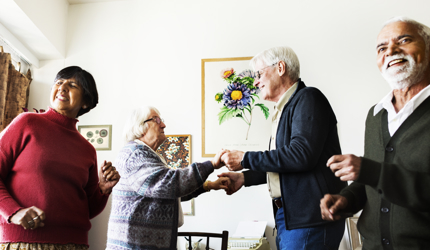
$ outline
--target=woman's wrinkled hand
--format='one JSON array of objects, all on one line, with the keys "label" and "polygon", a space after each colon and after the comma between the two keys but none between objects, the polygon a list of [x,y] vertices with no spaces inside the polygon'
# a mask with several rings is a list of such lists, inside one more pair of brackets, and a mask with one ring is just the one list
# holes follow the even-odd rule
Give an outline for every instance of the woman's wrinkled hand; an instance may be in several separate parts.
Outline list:
[{"label": "woman's wrinkled hand", "polygon": [[229,151],[225,149],[221,149],[214,157],[211,161],[214,168],[214,169],[218,169],[224,166],[225,165],[224,162],[221,161],[221,158],[224,153],[228,152]]},{"label": "woman's wrinkled hand", "polygon": [[210,190],[217,190],[222,189],[227,190],[229,187],[230,183],[231,183],[229,178],[227,177],[219,177],[217,180],[212,182],[211,180],[208,184],[209,191]]},{"label": "woman's wrinkled hand", "polygon": [[45,220],[45,212],[40,209],[34,206],[30,207],[19,210],[10,218],[10,222],[14,224],[22,226],[25,229],[29,229],[33,230],[40,227],[43,227],[44,225],[43,221]]},{"label": "woman's wrinkled hand", "polygon": [[104,161],[99,171],[99,186],[103,194],[110,194],[112,190],[113,187],[117,184],[120,179],[120,176],[118,172],[114,166],[112,166],[112,164],[113,163]]}]

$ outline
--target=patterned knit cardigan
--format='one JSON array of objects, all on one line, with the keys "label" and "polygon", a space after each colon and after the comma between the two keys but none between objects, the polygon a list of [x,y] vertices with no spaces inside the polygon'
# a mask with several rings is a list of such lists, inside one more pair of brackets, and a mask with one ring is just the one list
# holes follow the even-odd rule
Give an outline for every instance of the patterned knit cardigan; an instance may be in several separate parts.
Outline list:
[{"label": "patterned knit cardigan", "polygon": [[109,220],[107,249],[176,249],[178,221],[178,200],[180,196],[184,200],[195,197],[204,191],[202,187],[203,183],[214,169],[210,161],[202,163],[194,163],[185,169],[172,169],[166,166],[155,152],[146,145],[140,145],[133,141],[127,144],[120,152],[115,165],[121,176],[119,183],[114,188],[112,194],[112,206]]}]

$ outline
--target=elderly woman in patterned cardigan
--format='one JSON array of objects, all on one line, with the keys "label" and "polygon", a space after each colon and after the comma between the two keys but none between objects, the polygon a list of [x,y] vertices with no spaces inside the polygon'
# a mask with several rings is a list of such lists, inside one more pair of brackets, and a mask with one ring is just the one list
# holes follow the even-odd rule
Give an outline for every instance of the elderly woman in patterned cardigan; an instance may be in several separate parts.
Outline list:
[{"label": "elderly woman in patterned cardigan", "polygon": [[228,178],[223,177],[214,182],[208,181],[204,182],[213,171],[223,166],[220,160],[221,151],[215,156],[213,160],[201,163],[194,163],[188,167],[181,169],[170,169],[163,157],[155,151],[166,139],[164,132],[165,125],[158,110],[153,107],[145,107],[134,110],[125,125],[124,132],[126,144],[120,152],[116,162],[116,167],[122,177],[118,184],[113,191],[112,208],[109,221],[107,249],[176,249],[177,235],[178,228],[183,224],[183,216],[180,201],[188,200],[212,189],[227,189],[230,182]]}]

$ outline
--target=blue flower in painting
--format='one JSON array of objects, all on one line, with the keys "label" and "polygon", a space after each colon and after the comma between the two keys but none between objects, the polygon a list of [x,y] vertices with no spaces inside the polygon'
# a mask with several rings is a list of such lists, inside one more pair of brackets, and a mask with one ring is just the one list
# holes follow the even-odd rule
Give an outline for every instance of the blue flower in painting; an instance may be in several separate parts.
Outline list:
[{"label": "blue flower in painting", "polygon": [[246,106],[251,102],[251,91],[246,85],[238,83],[232,83],[227,86],[223,93],[223,105],[229,108],[240,109],[242,110]]}]

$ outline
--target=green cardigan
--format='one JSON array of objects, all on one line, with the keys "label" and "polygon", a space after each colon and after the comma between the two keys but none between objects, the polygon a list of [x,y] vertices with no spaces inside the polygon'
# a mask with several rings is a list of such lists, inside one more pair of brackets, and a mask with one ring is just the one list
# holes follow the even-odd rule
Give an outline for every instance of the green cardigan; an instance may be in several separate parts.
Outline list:
[{"label": "green cardigan", "polygon": [[341,195],[345,196],[348,200],[347,212],[355,213],[362,209],[362,213],[358,222],[358,228],[364,239],[363,250],[384,249],[391,249],[395,250],[404,249],[430,249],[430,96],[411,114],[391,137],[388,130],[387,111],[383,108],[375,117],[373,113],[374,107],[370,109],[366,121],[365,144],[365,153],[362,159],[360,175],[356,181],[341,191]]}]

